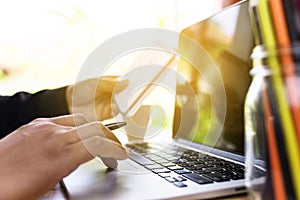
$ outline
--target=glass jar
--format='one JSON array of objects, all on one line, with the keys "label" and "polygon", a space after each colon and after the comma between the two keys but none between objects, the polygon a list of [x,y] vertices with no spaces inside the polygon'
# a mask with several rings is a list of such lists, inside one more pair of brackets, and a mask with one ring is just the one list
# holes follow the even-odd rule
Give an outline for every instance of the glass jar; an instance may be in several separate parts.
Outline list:
[{"label": "glass jar", "polygon": [[298,176],[300,159],[299,154],[300,110],[300,78],[300,72],[298,64],[300,60],[300,45],[294,45],[290,47],[274,47],[256,46],[251,55],[253,67],[250,72],[253,78],[246,97],[245,106],[245,162],[246,168],[245,172],[246,186],[248,189],[250,199],[299,199],[299,180]]}]

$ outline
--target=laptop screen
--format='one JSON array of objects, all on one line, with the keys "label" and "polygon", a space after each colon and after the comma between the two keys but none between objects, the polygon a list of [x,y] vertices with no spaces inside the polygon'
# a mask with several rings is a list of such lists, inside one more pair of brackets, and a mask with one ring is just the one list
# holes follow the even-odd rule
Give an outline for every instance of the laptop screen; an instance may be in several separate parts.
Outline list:
[{"label": "laptop screen", "polygon": [[[173,127],[173,137],[186,139],[212,147],[240,154],[244,154],[244,103],[246,94],[251,81],[251,76],[248,74],[251,67],[250,59],[250,55],[253,48],[254,42],[248,10],[248,1],[244,1],[227,8],[216,14],[202,21],[183,30],[181,35],[194,41],[203,49],[203,52],[193,51],[191,46],[182,39],[179,44],[179,49],[189,55],[200,60],[196,65],[188,59],[181,58],[178,65],[178,75],[176,89],[176,103]],[[210,58],[212,62],[207,62]]]}]

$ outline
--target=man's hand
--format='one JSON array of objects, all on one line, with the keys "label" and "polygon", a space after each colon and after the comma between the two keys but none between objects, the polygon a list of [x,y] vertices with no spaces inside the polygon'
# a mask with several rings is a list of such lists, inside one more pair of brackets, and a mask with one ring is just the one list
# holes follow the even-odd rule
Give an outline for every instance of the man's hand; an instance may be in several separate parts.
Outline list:
[{"label": "man's hand", "polygon": [[28,124],[21,127],[0,141],[0,175],[1,179],[0,184],[1,191],[0,195],[0,199],[34,199],[45,193],[55,186],[62,178],[66,176],[74,170],[81,164],[94,158],[94,156],[99,156],[103,158],[124,159],[128,157],[125,151],[118,140],[113,133],[100,123],[96,122],[87,123],[86,119],[81,115],[69,115],[60,117],[37,119]]},{"label": "man's hand", "polygon": [[90,79],[68,86],[66,92],[66,97],[70,113],[80,113],[84,115],[89,121],[100,121],[111,118],[117,114],[117,108],[113,100],[113,94],[122,91],[128,84],[128,80],[124,80],[120,81],[117,76],[105,76],[98,79]]}]

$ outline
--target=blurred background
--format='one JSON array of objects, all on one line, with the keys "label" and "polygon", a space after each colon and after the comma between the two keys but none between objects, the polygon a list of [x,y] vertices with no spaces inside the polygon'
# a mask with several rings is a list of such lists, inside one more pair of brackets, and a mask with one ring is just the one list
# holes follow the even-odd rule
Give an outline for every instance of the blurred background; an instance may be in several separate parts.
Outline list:
[{"label": "blurred background", "polygon": [[[112,37],[123,32],[139,28],[164,28],[176,31],[180,31],[185,28],[205,18],[218,11],[225,3],[220,0],[153,0],[149,1],[133,0],[122,1],[112,0],[109,1],[99,0],[12,0],[8,1],[0,0],[0,24],[1,28],[0,41],[0,95],[11,95],[19,91],[35,92],[42,89],[59,87],[68,84],[74,83],[78,72],[83,62],[90,52],[103,42]],[[127,65],[125,58],[123,65]]]},{"label": "blurred background", "polygon": [[[76,83],[78,73],[88,55],[97,47],[110,38],[127,31],[142,28],[163,28],[178,32],[208,17],[236,0],[146,0],[128,0],[124,1],[114,0],[107,1],[103,0],[14,0],[8,1],[0,0],[0,95],[12,95],[20,90],[32,93],[45,89],[50,89]],[[150,133],[160,133],[161,128],[171,135],[172,122],[174,103],[174,95],[163,88],[158,88],[148,96],[143,104],[152,105],[151,114],[151,124],[146,130]],[[129,70],[139,53],[132,53],[116,61],[110,71],[113,74],[124,74],[124,70]]]}]

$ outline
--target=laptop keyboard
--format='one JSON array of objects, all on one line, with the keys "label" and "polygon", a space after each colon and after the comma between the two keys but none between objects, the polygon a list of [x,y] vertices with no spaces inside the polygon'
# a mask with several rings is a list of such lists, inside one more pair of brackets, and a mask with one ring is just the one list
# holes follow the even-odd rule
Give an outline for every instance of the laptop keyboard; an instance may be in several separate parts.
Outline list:
[{"label": "laptop keyboard", "polygon": [[[127,144],[126,146],[130,151],[130,158],[167,181],[178,187],[188,187],[184,182],[188,179],[199,184],[210,184],[216,182],[222,182],[234,180],[244,179],[244,166],[240,164],[235,163],[219,158],[204,154],[191,150],[176,146],[170,146],[166,147],[158,144],[143,142],[144,143]],[[257,171],[257,176],[263,176],[264,171]]]}]

